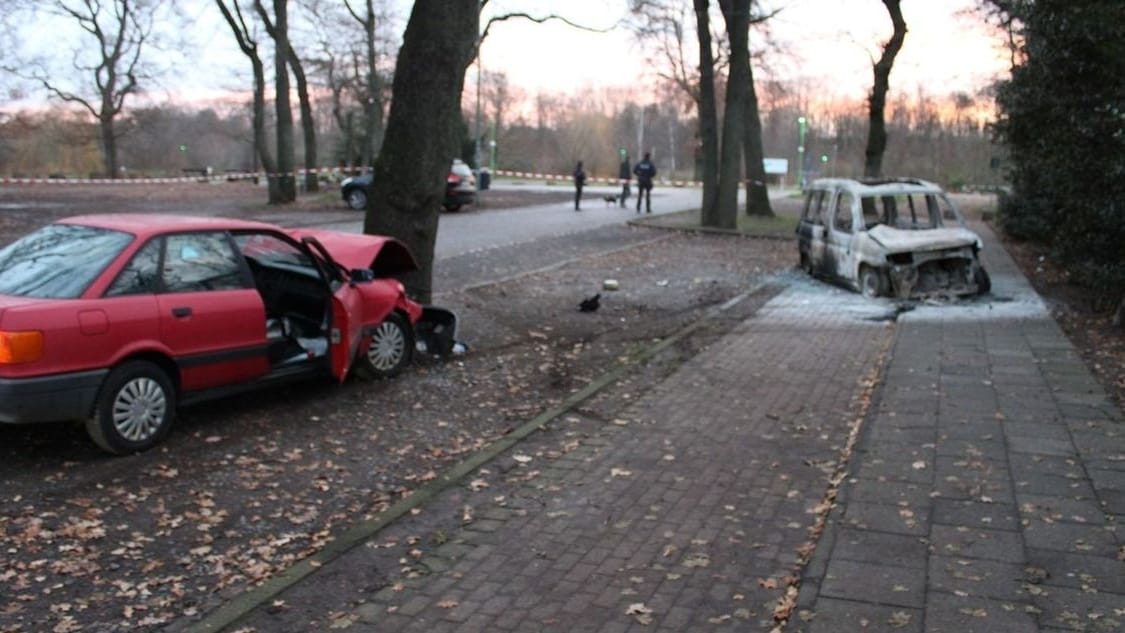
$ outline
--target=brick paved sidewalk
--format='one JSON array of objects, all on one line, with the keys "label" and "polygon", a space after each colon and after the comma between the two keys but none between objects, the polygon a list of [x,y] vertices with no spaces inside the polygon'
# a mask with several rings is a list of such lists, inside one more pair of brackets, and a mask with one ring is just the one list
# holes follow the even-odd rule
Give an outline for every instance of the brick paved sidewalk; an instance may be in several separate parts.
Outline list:
[{"label": "brick paved sidewalk", "polygon": [[[466,507],[466,524],[400,561],[400,576],[356,573],[382,544],[348,552],[349,563],[310,577],[295,588],[293,604],[314,605],[307,614],[287,605],[258,611],[244,631],[303,631],[310,626],[353,631],[563,631],[570,632],[771,630],[791,582],[800,588],[784,630],[810,633],[860,631],[1125,631],[1125,567],[1119,523],[1125,515],[1125,450],[1120,413],[1107,399],[1005,253],[993,246],[987,261],[994,283],[994,298],[983,302],[914,309],[889,326],[895,307],[792,275],[787,290],[629,407],[614,423],[576,414],[513,449],[515,454],[485,468],[525,482],[506,494],[472,485],[448,491],[432,502],[436,514]],[[862,431],[822,538],[809,546],[850,435],[862,419]],[[405,524],[387,542],[418,530]],[[570,434],[566,424],[596,431]],[[813,557],[802,571],[799,562],[810,551]]]},{"label": "brick paved sidewalk", "polygon": [[[1125,536],[1119,527],[1125,515],[1125,439],[1121,417],[1046,311],[994,306],[996,312],[922,309],[902,316],[874,415],[869,419],[832,521],[803,580],[799,605],[810,622],[799,621],[788,630],[842,633],[850,631],[1004,632],[1125,630]],[[1005,253],[995,248],[987,253],[995,294],[1027,295],[1026,281]]]},{"label": "brick paved sidewalk", "polygon": [[[698,631],[731,624],[742,630],[770,630],[774,625],[773,612],[797,572],[798,552],[807,550],[816,513],[860,409],[864,379],[888,348],[892,330],[884,323],[865,320],[828,305],[821,311],[801,307],[801,292],[788,291],[769,304],[770,310],[739,325],[610,422],[584,421],[598,430],[559,453],[535,447],[535,442],[562,430],[549,431],[514,449],[515,456],[485,468],[528,481],[501,500],[493,488],[469,493],[464,487],[448,491],[418,518],[471,504],[473,520],[434,548],[428,539],[418,546],[427,552],[417,560],[402,559],[403,576],[358,597],[352,590],[372,581],[352,571],[350,586],[341,570],[363,568],[353,561],[305,579],[283,608],[259,610],[246,624],[254,631],[306,631],[312,616],[318,627],[365,631],[668,631]],[[296,604],[319,604],[321,613],[306,616]],[[359,548],[345,556],[358,560],[371,555],[371,548]],[[851,301],[855,295],[830,289]]]}]

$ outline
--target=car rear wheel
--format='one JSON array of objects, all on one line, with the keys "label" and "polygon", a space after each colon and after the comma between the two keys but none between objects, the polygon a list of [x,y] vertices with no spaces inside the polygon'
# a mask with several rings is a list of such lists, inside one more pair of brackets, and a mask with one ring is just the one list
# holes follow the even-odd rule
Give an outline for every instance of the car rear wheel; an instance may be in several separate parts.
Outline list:
[{"label": "car rear wheel", "polygon": [[458,203],[448,203],[443,203],[444,209],[449,212],[458,212],[462,205]]},{"label": "car rear wheel", "polygon": [[361,188],[356,187],[348,191],[346,195],[346,202],[350,209],[357,210],[364,210],[367,205],[367,193]]},{"label": "car rear wheel", "polygon": [[105,451],[119,455],[144,451],[156,445],[166,436],[171,427],[175,409],[175,391],[166,373],[155,364],[145,361],[130,361],[112,370],[103,385],[92,415],[86,422],[87,431],[93,441]]},{"label": "car rear wheel", "polygon": [[869,298],[874,298],[882,296],[886,294],[886,283],[885,278],[880,270],[867,266],[861,267],[859,282],[860,290],[863,296]]},{"label": "car rear wheel", "polygon": [[387,378],[397,375],[410,362],[414,345],[414,337],[408,322],[401,314],[392,313],[373,330],[366,348],[360,350],[356,363],[357,374],[366,379]]}]

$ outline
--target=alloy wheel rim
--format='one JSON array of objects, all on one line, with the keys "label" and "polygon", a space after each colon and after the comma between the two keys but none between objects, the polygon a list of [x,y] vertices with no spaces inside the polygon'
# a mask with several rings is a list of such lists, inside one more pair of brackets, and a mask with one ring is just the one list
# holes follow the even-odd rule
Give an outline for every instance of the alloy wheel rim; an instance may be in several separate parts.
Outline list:
[{"label": "alloy wheel rim", "polygon": [[140,442],[150,439],[158,432],[165,418],[167,410],[167,398],[163,388],[158,381],[146,377],[140,377],[129,381],[119,390],[112,406],[112,417],[114,426],[120,435],[129,441]]},{"label": "alloy wheel rim", "polygon": [[394,324],[389,322],[381,323],[372,336],[367,352],[368,359],[375,368],[384,371],[389,371],[397,365],[405,352],[406,344],[405,337],[402,330]]}]

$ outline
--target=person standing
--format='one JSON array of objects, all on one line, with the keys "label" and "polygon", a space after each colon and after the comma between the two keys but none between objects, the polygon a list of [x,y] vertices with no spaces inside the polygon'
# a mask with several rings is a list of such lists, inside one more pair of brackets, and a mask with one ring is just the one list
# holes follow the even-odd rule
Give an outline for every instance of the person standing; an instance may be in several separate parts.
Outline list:
[{"label": "person standing", "polygon": [[632,176],[628,154],[623,148],[620,152],[621,160],[619,170],[619,180],[623,186],[622,191],[619,197],[619,206],[624,209],[627,200],[630,196],[630,183]]},{"label": "person standing", "polygon": [[638,198],[635,212],[640,213],[642,200],[644,200],[646,207],[646,212],[651,214],[651,194],[657,170],[650,157],[650,153],[646,152],[640,162],[634,167],[633,172],[637,177],[638,181]]},{"label": "person standing", "polygon": [[582,194],[582,190],[586,179],[586,174],[584,170],[582,161],[578,161],[573,175],[575,187],[575,211],[580,211],[580,202]]}]

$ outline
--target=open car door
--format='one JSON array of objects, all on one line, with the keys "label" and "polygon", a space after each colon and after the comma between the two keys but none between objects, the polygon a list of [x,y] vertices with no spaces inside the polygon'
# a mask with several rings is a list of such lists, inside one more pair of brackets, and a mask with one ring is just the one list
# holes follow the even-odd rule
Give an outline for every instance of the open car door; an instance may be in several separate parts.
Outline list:
[{"label": "open car door", "polygon": [[314,255],[322,267],[322,271],[332,288],[331,313],[328,336],[331,373],[341,382],[345,380],[357,353],[362,338],[361,317],[361,304],[362,298],[348,279],[346,269],[333,259],[326,249],[315,237],[305,236],[300,240]]}]

